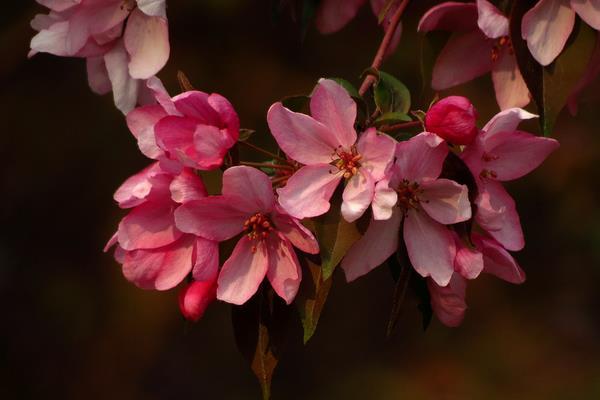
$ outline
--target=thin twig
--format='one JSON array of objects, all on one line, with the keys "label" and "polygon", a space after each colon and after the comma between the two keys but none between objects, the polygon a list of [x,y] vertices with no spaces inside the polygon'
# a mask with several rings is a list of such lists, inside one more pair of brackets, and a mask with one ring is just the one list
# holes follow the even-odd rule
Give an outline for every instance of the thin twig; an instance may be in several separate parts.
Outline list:
[{"label": "thin twig", "polygon": [[387,132],[392,131],[399,129],[411,128],[414,127],[421,126],[423,122],[419,121],[414,121],[410,122],[406,122],[385,126],[379,127],[378,129],[383,132]]},{"label": "thin twig", "polygon": [[240,161],[239,164],[242,165],[251,166],[261,168],[267,168],[280,169],[292,171],[295,169],[292,166],[288,165],[284,165],[269,163],[252,162],[246,161]]},{"label": "thin twig", "polygon": [[246,141],[239,141],[238,143],[246,146],[256,151],[260,152],[269,156],[275,159],[285,163],[290,164],[290,161],[275,154],[267,150],[261,148]]}]

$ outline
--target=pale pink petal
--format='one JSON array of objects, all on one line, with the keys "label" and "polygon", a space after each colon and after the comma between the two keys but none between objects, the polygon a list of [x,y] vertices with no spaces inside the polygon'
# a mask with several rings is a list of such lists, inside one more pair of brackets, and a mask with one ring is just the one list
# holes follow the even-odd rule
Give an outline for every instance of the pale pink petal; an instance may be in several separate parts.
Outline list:
[{"label": "pale pink petal", "polygon": [[178,297],[180,310],[185,319],[196,322],[202,317],[207,308],[216,298],[216,281],[212,281],[208,282],[204,281],[194,281],[185,287],[180,293]]},{"label": "pale pink petal", "polygon": [[477,249],[473,249],[464,244],[457,234],[454,235],[457,249],[454,265],[455,271],[465,278],[468,279],[474,279],[478,277],[484,268],[484,261],[482,253]]},{"label": "pale pink petal", "polygon": [[522,121],[538,117],[536,115],[528,112],[520,108],[512,108],[510,109],[504,110],[497,114],[484,126],[482,130],[486,139],[486,140],[499,132],[514,131]]},{"label": "pale pink petal", "polygon": [[170,51],[168,31],[168,25],[166,19],[159,17],[152,17],[145,14],[139,9],[135,9],[128,18],[126,28],[124,34],[124,40],[125,46],[130,57],[129,68],[129,72],[132,77],[138,79],[148,79],[162,69],[168,60]]},{"label": "pale pink petal", "polygon": [[456,252],[456,247],[451,233],[446,227],[431,219],[428,215],[421,211],[410,211],[404,221],[404,239],[410,260],[414,268],[421,276],[426,277],[430,276],[438,284],[444,286],[448,284],[454,270],[454,263]]},{"label": "pale pink petal", "polygon": [[483,253],[484,267],[483,271],[511,283],[520,284],[524,282],[526,278],[524,271],[520,267],[514,259],[499,243],[492,239],[480,235],[474,234],[473,241],[477,247]]},{"label": "pale pink petal", "polygon": [[504,47],[499,53],[499,57],[494,64],[492,71],[492,78],[495,90],[496,97],[498,104],[502,110],[513,107],[525,107],[530,101],[530,96],[528,88],[521,74],[514,54],[508,48]]},{"label": "pale pink petal", "polygon": [[67,56],[71,55],[66,46],[66,42],[69,29],[69,21],[61,21],[53,24],[47,28],[42,30],[33,37],[30,44],[31,51],[28,57],[30,57],[36,53],[41,52],[48,53],[59,56]]},{"label": "pale pink petal", "polygon": [[83,0],[36,0],[36,2],[54,11],[59,12],[64,11],[76,5],[80,4]]},{"label": "pale pink petal", "polygon": [[276,206],[276,212],[272,213],[271,218],[278,232],[284,236],[288,240],[297,248],[309,254],[319,254],[319,245],[312,233],[296,219],[285,214],[279,206]]},{"label": "pale pink petal", "polygon": [[223,241],[231,238],[243,231],[246,219],[250,216],[247,211],[240,210],[239,206],[241,200],[233,197],[217,196],[210,196],[197,200],[190,201],[178,207],[175,213],[175,221],[177,228],[184,232],[194,234],[209,239],[217,241]]},{"label": "pale pink petal", "polygon": [[486,0],[477,0],[478,18],[478,26],[482,32],[484,32],[487,37],[492,38],[498,38],[509,35],[509,23],[508,18],[501,13],[493,4]]},{"label": "pale pink petal", "polygon": [[484,147],[484,143],[482,138],[483,134],[481,131],[470,144],[466,146],[461,154],[460,153],[460,158],[463,160],[470,170],[474,177],[478,177],[483,169],[484,162],[483,157],[485,151]]},{"label": "pale pink petal", "polygon": [[192,258],[194,238],[189,235],[170,245],[156,249],[128,251],[125,255],[123,266],[123,273],[126,278],[141,288],[146,289],[167,290],[172,288],[179,284],[187,275],[191,271],[192,265]]},{"label": "pale pink petal", "polygon": [[219,262],[219,246],[218,242],[198,237],[196,239],[194,250],[194,263],[192,271],[193,278],[197,281],[212,282],[216,281],[218,272]]},{"label": "pale pink petal", "polygon": [[361,168],[357,174],[350,178],[347,182],[342,195],[343,200],[341,208],[342,215],[346,221],[353,222],[362,216],[369,206],[373,198],[375,183],[369,172],[365,171]]},{"label": "pale pink petal", "polygon": [[274,290],[287,304],[291,304],[297,294],[302,276],[302,272],[296,255],[290,243],[282,238],[276,237],[271,237],[267,242],[268,259],[269,265],[267,272],[267,276]]},{"label": "pale pink petal", "polygon": [[570,0],[570,4],[572,9],[589,25],[596,30],[600,30],[600,0]]},{"label": "pale pink petal", "polygon": [[164,156],[164,151],[157,146],[154,131],[154,125],[167,115],[161,105],[156,104],[136,108],[129,112],[126,116],[127,125],[134,136],[136,137],[140,151],[149,158],[153,159],[157,159]]},{"label": "pale pink petal", "polygon": [[529,49],[534,58],[543,66],[549,65],[562,51],[573,29],[575,21],[575,13],[570,6],[569,0],[540,0],[536,5],[523,16],[521,30],[522,28],[522,38],[526,40]]},{"label": "pale pink petal", "polygon": [[398,143],[396,147],[396,166],[398,170],[397,174],[401,179],[405,179],[411,182],[418,182],[429,179],[435,179],[440,175],[443,164],[448,152],[448,146],[440,137],[432,133],[428,133],[424,132],[406,141]]},{"label": "pale pink petal", "polygon": [[391,218],[393,210],[397,202],[398,195],[396,191],[389,187],[389,181],[385,179],[376,184],[372,205],[373,218],[376,220],[385,220]]},{"label": "pale pink petal", "polygon": [[420,197],[420,204],[427,214],[439,223],[447,225],[465,221],[471,218],[471,207],[468,196],[468,190],[466,185],[461,185],[453,181],[446,179],[439,179],[431,181],[426,181],[421,184],[423,191]]},{"label": "pale pink petal", "polygon": [[90,57],[86,59],[87,74],[88,78],[88,83],[93,92],[98,94],[103,95],[111,91],[112,86],[108,74],[104,61],[103,57]]},{"label": "pale pink petal", "polygon": [[293,112],[286,108],[280,103],[275,103],[270,108],[268,112],[267,119],[271,132],[282,150],[291,158],[301,163],[306,164],[328,163],[333,161],[336,149],[341,145],[337,140],[337,136],[333,133],[326,126],[309,116],[304,114]]},{"label": "pale pink petal", "polygon": [[310,105],[310,109],[312,117],[326,126],[335,137],[335,143],[346,149],[355,144],[357,137],[354,127],[354,123],[356,118],[356,104],[346,90],[339,84],[333,80],[325,79],[320,79],[311,96]]},{"label": "pale pink petal", "polygon": [[356,243],[354,243],[343,259],[341,265],[348,282],[352,281],[361,276],[366,274],[378,266],[384,263],[398,248],[402,214],[398,208],[396,208],[390,218],[385,220],[371,220],[366,232]]},{"label": "pale pink petal", "polygon": [[112,84],[113,95],[116,107],[125,114],[132,110],[137,103],[140,81],[132,78],[129,74],[128,67],[128,56],[122,41],[120,41],[107,53],[104,58],[108,74]]},{"label": "pale pink petal", "polygon": [[269,265],[268,255],[265,243],[253,241],[243,237],[237,243],[230,257],[224,264],[218,278],[217,299],[230,303],[240,305],[244,303],[255,294],[260,284],[263,280],[267,272]]},{"label": "pale pink petal", "polygon": [[112,247],[116,244],[118,243],[118,232],[115,232],[108,241],[103,249],[103,252],[106,252]]},{"label": "pale pink petal", "polygon": [[478,30],[462,34],[456,34],[451,37],[439,55],[436,61],[433,69],[431,86],[435,90],[444,90],[465,83],[485,74],[492,69],[492,40],[487,38],[481,31]]},{"label": "pale pink petal", "polygon": [[361,163],[361,169],[367,169],[375,181],[381,180],[384,176],[386,170],[394,158],[396,144],[395,140],[385,134],[378,134],[375,128],[370,128],[360,136],[357,145],[357,151],[362,157],[359,162]]},{"label": "pale pink petal", "polygon": [[447,1],[431,8],[425,13],[419,22],[418,27],[418,31],[423,32],[428,32],[434,30],[461,31],[467,32],[477,29],[477,7],[475,3],[467,3],[451,1]]},{"label": "pale pink petal", "polygon": [[321,1],[317,10],[315,24],[320,33],[327,34],[335,32],[341,29],[350,21],[355,17],[360,7],[364,4],[366,0],[346,0],[342,1],[336,0],[324,0]]},{"label": "pale pink petal", "polygon": [[161,17],[166,18],[166,5],[165,0],[136,0],[137,6],[141,11],[150,16]]},{"label": "pale pink petal", "polygon": [[223,175],[223,183],[222,194],[225,196],[231,196],[245,199],[248,206],[248,211],[255,212],[269,213],[273,208],[275,204],[275,198],[269,177],[263,172],[257,169],[246,166],[235,166],[227,169]]},{"label": "pale pink petal", "polygon": [[431,298],[431,306],[438,320],[448,327],[457,327],[462,323],[467,307],[465,300],[466,292],[466,281],[458,274],[453,274],[452,278],[447,286],[443,287],[439,286],[431,279],[427,279],[427,284]]},{"label": "pale pink petal", "polygon": [[179,238],[182,234],[175,226],[175,222],[173,216],[173,204],[166,202],[146,202],[136,207],[126,216],[121,221],[118,228],[118,234],[119,244],[124,250],[147,249],[155,249],[172,243]]},{"label": "pale pink petal", "polygon": [[194,171],[188,168],[184,168],[181,173],[174,178],[169,187],[172,200],[178,203],[184,203],[206,197],[208,194],[204,185],[200,177],[194,173]]},{"label": "pale pink petal", "polygon": [[279,202],[283,209],[290,215],[299,219],[321,215],[327,212],[330,207],[329,201],[339,182],[342,178],[342,173],[334,167],[328,164],[316,164],[303,167],[294,174],[287,182],[286,186],[278,190],[279,198]]}]

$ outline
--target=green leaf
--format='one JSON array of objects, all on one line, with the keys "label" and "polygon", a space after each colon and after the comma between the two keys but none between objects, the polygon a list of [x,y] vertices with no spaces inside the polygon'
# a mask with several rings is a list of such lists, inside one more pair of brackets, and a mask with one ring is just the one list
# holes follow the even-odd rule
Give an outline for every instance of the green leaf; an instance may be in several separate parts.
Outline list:
[{"label": "green leaf", "polygon": [[540,116],[541,130],[546,137],[551,135],[556,121],[560,112],[564,107],[573,89],[586,69],[595,45],[596,35],[593,29],[578,19],[571,35],[563,51],[551,65],[543,67],[535,61],[528,50],[526,42],[521,38],[521,22],[523,14],[530,9],[536,1],[514,1],[510,21],[510,31],[512,43],[520,70],[536,105]]},{"label": "green leaf", "polygon": [[374,86],[374,99],[377,106],[382,114],[393,112],[408,113],[410,109],[411,101],[410,93],[407,87],[401,82],[390,74],[380,71],[378,74],[379,77]]},{"label": "green leaf", "polygon": [[309,109],[309,105],[310,97],[303,95],[298,95],[294,96],[290,96],[286,97],[281,100],[283,106],[295,112],[299,112],[308,113]]},{"label": "green leaf", "polygon": [[303,269],[303,277],[295,302],[298,308],[299,313],[304,332],[303,337],[304,345],[308,342],[315,332],[322,311],[328,296],[332,283],[332,278],[323,279],[323,269],[318,256],[301,253],[298,258]]},{"label": "green leaf", "polygon": [[374,121],[374,125],[378,127],[385,125],[390,125],[402,122],[411,122],[412,120],[410,116],[404,113],[398,112],[389,112],[380,116]]},{"label": "green leaf", "polygon": [[351,96],[355,98],[360,99],[361,97],[358,92],[358,91],[354,85],[348,81],[342,78],[330,77],[332,78],[326,78],[334,81],[346,89],[346,90],[350,95]]},{"label": "green leaf", "polygon": [[269,400],[271,393],[271,384],[273,373],[278,363],[288,324],[291,310],[273,291],[269,286],[263,285],[253,297],[241,306],[232,306],[232,319],[236,343],[240,351],[248,361],[261,386],[263,400]]}]

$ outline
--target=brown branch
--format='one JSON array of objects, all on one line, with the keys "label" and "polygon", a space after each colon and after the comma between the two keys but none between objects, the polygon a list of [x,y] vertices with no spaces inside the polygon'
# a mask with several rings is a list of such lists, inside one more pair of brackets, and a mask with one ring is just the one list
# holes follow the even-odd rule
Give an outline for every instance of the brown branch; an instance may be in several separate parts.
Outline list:
[{"label": "brown branch", "polygon": [[423,125],[421,121],[414,121],[410,122],[406,122],[390,125],[379,127],[378,130],[383,132],[387,132],[399,129],[410,128],[419,126]]}]

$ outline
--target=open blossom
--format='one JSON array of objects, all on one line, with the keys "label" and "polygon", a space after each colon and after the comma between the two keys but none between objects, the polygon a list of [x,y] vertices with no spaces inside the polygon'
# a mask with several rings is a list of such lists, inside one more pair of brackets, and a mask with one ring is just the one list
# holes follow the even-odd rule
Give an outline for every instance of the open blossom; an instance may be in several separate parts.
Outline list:
[{"label": "open blossom", "polygon": [[191,272],[196,280],[203,281],[214,280],[218,270],[218,244],[210,240],[184,233],[175,226],[174,212],[183,203],[205,197],[206,191],[202,182],[190,169],[186,168],[176,175],[163,170],[158,163],[154,163],[123,183],[114,196],[120,207],[132,210],[120,222],[116,233],[107,245],[105,250],[116,244],[115,258],[123,265],[123,273],[127,279],[144,289],[167,290],[177,285]]},{"label": "open blossom", "polygon": [[229,101],[219,94],[209,94],[199,91],[188,91],[171,98],[158,78],[153,77],[148,80],[147,84],[157,103],[136,108],[127,114],[127,123],[131,131],[137,139],[139,147],[143,154],[152,159],[159,160],[164,168],[168,165],[176,168],[179,164],[201,170],[208,170],[220,167],[227,152],[236,142],[239,136],[239,120],[237,114]]},{"label": "open blossom", "polygon": [[354,125],[356,117],[356,104],[344,88],[332,80],[321,79],[313,92],[310,102],[311,116],[294,112],[286,108],[279,102],[272,105],[268,112],[267,120],[272,133],[281,148],[290,158],[305,165],[288,180],[287,185],[279,190],[279,203],[291,215],[297,218],[313,217],[326,213],[330,207],[329,201],[340,181],[345,181],[341,213],[347,221],[351,222],[361,217],[372,202],[375,184],[384,177],[385,170],[394,157],[395,140],[386,135],[379,135],[374,128],[369,129],[358,138]]},{"label": "open blossom", "polygon": [[435,30],[444,30],[454,32],[437,59],[433,69],[432,86],[435,90],[444,90],[469,81],[491,71],[497,101],[501,109],[513,107],[522,107],[528,104],[530,100],[529,92],[518,67],[509,35],[509,20],[496,7],[486,0],[478,0],[472,3],[446,2],[431,8],[420,20],[418,30],[424,32]]},{"label": "open blossom", "polygon": [[187,285],[179,294],[178,300],[181,313],[186,319],[194,322],[199,320],[203,315],[207,308],[216,298],[216,274],[214,279],[206,281],[194,281]]},{"label": "open blossom", "polygon": [[348,282],[367,273],[382,263],[397,250],[400,237],[400,229],[403,225],[403,236],[411,263],[417,272],[424,277],[430,276],[439,286],[447,286],[453,273],[456,254],[455,238],[445,225],[453,224],[471,219],[471,208],[468,198],[468,188],[448,179],[439,179],[443,164],[448,152],[448,148],[445,142],[435,134],[424,132],[407,141],[398,143],[396,150],[396,161],[388,173],[389,177],[378,184],[373,205],[373,219],[364,236],[348,251],[341,264]]},{"label": "open blossom", "polygon": [[436,134],[448,142],[461,145],[469,144],[475,137],[478,131],[476,124],[477,113],[473,105],[467,98],[460,96],[449,96],[435,103],[427,112],[425,118],[425,126],[427,131]]},{"label": "open blossom", "polygon": [[231,255],[224,264],[218,278],[217,298],[233,304],[243,304],[254,294],[266,276],[277,294],[289,304],[295,298],[301,279],[301,269],[293,247],[314,255],[319,252],[318,244],[310,231],[305,228],[298,220],[288,215],[277,205],[270,180],[267,175],[256,169],[244,166],[228,168],[223,175],[222,195],[200,198],[186,203],[175,211],[176,226],[183,231],[218,241],[228,240],[243,232],[244,234],[237,243]]},{"label": "open blossom", "polygon": [[113,91],[116,106],[125,113],[133,108],[144,91],[143,81],[156,74],[167,62],[170,50],[165,5],[165,0],[37,0],[37,2],[49,8],[50,14],[38,14],[30,24],[38,33],[32,38],[30,56],[40,52],[62,56],[86,58],[89,84],[93,91],[99,94],[104,94]]},{"label": "open blossom", "polygon": [[537,117],[519,108],[512,108],[501,112],[492,118],[481,131],[471,145],[467,146],[461,156],[469,168],[476,180],[478,188],[478,195],[476,200],[477,210],[475,217],[476,222],[508,250],[517,251],[524,247],[524,240],[519,218],[514,201],[502,186],[501,182],[514,180],[527,174],[539,166],[547,156],[559,147],[559,143],[554,139],[536,136],[526,132],[518,131],[517,127],[521,121]]}]

